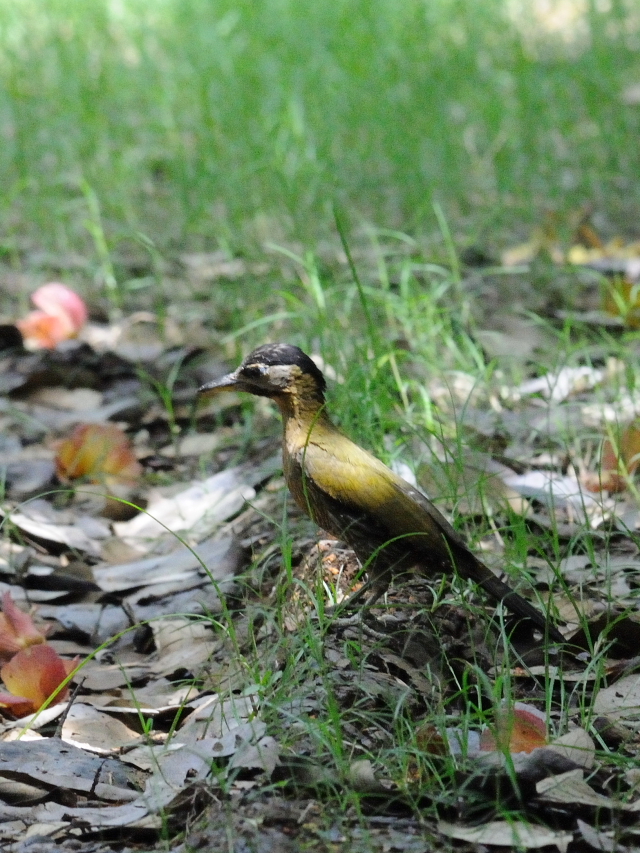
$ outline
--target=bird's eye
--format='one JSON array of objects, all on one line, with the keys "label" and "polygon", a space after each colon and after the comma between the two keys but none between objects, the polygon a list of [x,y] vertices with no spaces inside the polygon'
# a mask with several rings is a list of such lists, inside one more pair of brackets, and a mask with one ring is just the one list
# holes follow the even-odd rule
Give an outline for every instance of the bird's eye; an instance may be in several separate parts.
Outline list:
[{"label": "bird's eye", "polygon": [[267,371],[266,366],[262,365],[255,364],[253,365],[248,365],[243,368],[242,372],[247,378],[252,379],[257,379],[262,377],[266,375]]}]

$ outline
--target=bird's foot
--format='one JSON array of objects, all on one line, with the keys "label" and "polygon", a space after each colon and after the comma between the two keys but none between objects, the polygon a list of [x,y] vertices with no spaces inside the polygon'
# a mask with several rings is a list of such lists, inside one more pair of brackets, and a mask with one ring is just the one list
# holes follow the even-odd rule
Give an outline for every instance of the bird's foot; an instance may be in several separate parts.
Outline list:
[{"label": "bird's foot", "polygon": [[[358,612],[347,616],[331,618],[327,626],[332,630],[341,630],[354,628],[362,634],[372,639],[387,642],[389,634],[378,630],[366,621],[366,612],[362,610]],[[377,619],[373,619],[376,624],[380,624]]]}]

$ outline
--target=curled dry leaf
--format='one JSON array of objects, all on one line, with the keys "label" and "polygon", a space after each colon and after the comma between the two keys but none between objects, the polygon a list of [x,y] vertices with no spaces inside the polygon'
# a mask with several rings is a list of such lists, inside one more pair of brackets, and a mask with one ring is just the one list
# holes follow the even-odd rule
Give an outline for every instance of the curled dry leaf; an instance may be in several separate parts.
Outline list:
[{"label": "curled dry leaf", "polygon": [[39,310],[33,311],[16,323],[23,337],[25,346],[31,349],[54,348],[63,341],[75,337],[87,321],[88,314],[86,305],[80,296],[62,283],[52,282],[37,289],[31,297],[33,303]]},{"label": "curled dry leaf", "polygon": [[561,853],[565,853],[573,838],[571,833],[557,831],[550,828],[521,821],[491,821],[478,826],[469,826],[441,821],[437,825],[438,832],[447,837],[457,839],[475,845],[523,850],[537,849],[555,846]]},{"label": "curled dry leaf", "polygon": [[600,459],[600,469],[598,474],[590,473],[585,476],[584,481],[585,487],[594,492],[607,491],[618,494],[627,488],[629,476],[635,472],[640,462],[640,420],[636,419],[621,432],[617,440],[608,436],[603,441]]},{"label": "curled dry leaf", "polygon": [[0,663],[6,663],[18,652],[22,649],[45,642],[45,635],[37,629],[30,615],[18,608],[12,598],[10,592],[6,592],[2,597],[2,613],[0,613]]},{"label": "curled dry leaf", "polygon": [[[52,696],[67,677],[77,666],[79,658],[71,660],[63,660],[52,647],[46,644],[41,644],[21,650],[0,670],[0,676],[9,692],[0,694],[0,706],[7,708],[18,718],[35,712]],[[68,690],[65,686],[55,697],[52,704],[57,704],[66,698]]]},{"label": "curled dry leaf", "polygon": [[573,762],[577,765],[588,770],[592,768],[595,762],[596,745],[592,739],[586,731],[580,727],[576,727],[563,735],[555,739],[549,748]]},{"label": "curled dry leaf", "polygon": [[421,726],[416,733],[416,743],[421,752],[432,755],[446,756],[450,750],[450,746],[445,738],[442,734],[434,725],[428,723]]},{"label": "curled dry leaf", "polygon": [[84,424],[76,427],[70,438],[60,442],[56,457],[56,468],[58,476],[64,480],[84,479],[89,482],[102,484],[133,483],[139,478],[142,469],[136,458],[129,439],[121,429],[114,424]]}]

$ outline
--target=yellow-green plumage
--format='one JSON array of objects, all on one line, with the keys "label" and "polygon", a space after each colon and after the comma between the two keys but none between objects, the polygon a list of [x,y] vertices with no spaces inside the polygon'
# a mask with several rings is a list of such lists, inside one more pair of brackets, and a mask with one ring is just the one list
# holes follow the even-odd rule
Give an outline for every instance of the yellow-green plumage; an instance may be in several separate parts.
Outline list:
[{"label": "yellow-green plumage", "polygon": [[494,600],[503,602],[508,609],[526,619],[555,640],[562,641],[562,635],[528,602],[497,577],[471,552],[462,538],[428,499],[379,460],[353,442],[333,425],[327,415],[324,398],[325,379],[315,364],[298,348],[283,344],[261,346],[252,352],[235,372],[202,388],[202,393],[214,393],[226,389],[234,389],[272,398],[280,409],[283,419],[283,465],[286,482],[296,502],[317,524],[348,543],[367,567],[375,592],[384,591],[393,577],[414,568],[423,574],[456,573],[479,584]]}]

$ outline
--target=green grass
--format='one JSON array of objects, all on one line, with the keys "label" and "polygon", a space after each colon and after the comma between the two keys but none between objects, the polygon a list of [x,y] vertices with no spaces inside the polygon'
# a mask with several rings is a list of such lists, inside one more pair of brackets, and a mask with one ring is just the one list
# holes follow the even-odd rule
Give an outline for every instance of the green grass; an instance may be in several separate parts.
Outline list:
[{"label": "green grass", "polygon": [[[463,288],[456,258],[461,244],[497,242],[550,208],[568,212],[589,201],[608,217],[612,231],[640,207],[638,189],[640,107],[623,104],[620,93],[640,78],[640,18],[633,0],[590,3],[588,12],[556,33],[535,21],[525,0],[516,19],[499,0],[465,3],[454,0],[307,3],[259,0],[75,0],[0,0],[0,162],[4,192],[0,198],[0,252],[14,268],[33,270],[33,249],[84,257],[114,312],[132,310],[120,258],[132,249],[149,257],[149,286],[137,294],[162,316],[210,321],[213,345],[222,342],[237,359],[266,339],[289,340],[322,357],[337,376],[330,383],[330,412],[347,432],[389,463],[399,457],[417,469],[442,467],[438,505],[468,520],[472,543],[496,532],[506,540],[505,563],[525,567],[532,552],[556,565],[565,554],[595,547],[591,539],[565,542],[552,530],[535,535],[522,519],[497,506],[496,515],[460,510],[466,483],[463,464],[475,437],[458,420],[466,404],[451,406],[430,396],[433,377],[453,386],[453,370],[466,373],[482,397],[476,408],[488,411],[490,395],[519,378],[497,369],[527,372],[524,361],[491,362],[477,343],[473,286]],[[416,712],[390,694],[379,708],[364,694],[342,714],[332,669],[322,655],[328,616],[306,621],[298,632],[282,631],[286,587],[293,585],[290,538],[282,522],[283,571],[275,608],[260,612],[276,638],[251,654],[243,651],[226,611],[217,625],[246,676],[246,690],[257,686],[270,723],[288,748],[308,743],[346,778],[361,745],[351,732],[394,724],[385,754],[368,756],[397,781],[408,778],[421,751],[416,739]],[[254,255],[262,243],[280,244],[290,276],[283,282],[280,272],[205,285],[188,297],[172,289],[179,276],[163,281],[163,263],[185,247]],[[597,341],[575,325],[558,330],[539,370],[588,361],[589,347],[622,357],[637,336]],[[495,708],[514,691],[506,663],[493,685],[471,671],[460,681],[458,701],[469,711],[458,724],[476,729],[488,721],[483,704]],[[457,762],[423,759],[434,802],[455,806]],[[593,714],[587,689],[548,682],[547,705],[560,706],[562,727],[577,705],[586,725]],[[572,450],[584,435],[577,426],[563,435],[524,435],[526,450]],[[243,456],[262,429],[279,429],[248,401],[238,451]],[[172,436],[178,437],[172,375],[153,385],[167,407]],[[322,702],[309,713],[290,711],[291,699],[305,699],[311,682],[322,689]],[[337,219],[353,265],[327,261],[326,236],[339,246]],[[425,716],[444,730],[455,703],[440,709],[435,703]],[[638,384],[634,367],[627,368],[629,391]],[[592,665],[600,680],[603,665],[599,649]],[[558,270],[552,268],[543,286],[557,285]],[[358,671],[358,648],[346,646]],[[342,794],[345,812],[354,805],[349,794]]]},{"label": "green grass", "polygon": [[0,0],[0,169],[3,175],[1,246],[15,259],[25,244],[60,251],[88,251],[104,264],[103,250],[94,245],[96,212],[90,200],[94,194],[109,247],[125,248],[141,234],[160,247],[220,245],[238,251],[253,248],[257,241],[298,238],[307,246],[334,229],[332,207],[337,204],[353,226],[366,222],[416,233],[434,230],[434,200],[453,223],[465,223],[467,241],[497,225],[535,217],[545,207],[566,209],[589,200],[617,217],[637,208],[640,108],[621,103],[621,91],[640,78],[640,18],[633,0],[587,3],[588,10],[555,32],[529,5],[492,0],[469,4],[456,0],[298,3],[287,0],[160,0],[151,4],[137,0],[20,0]]}]

